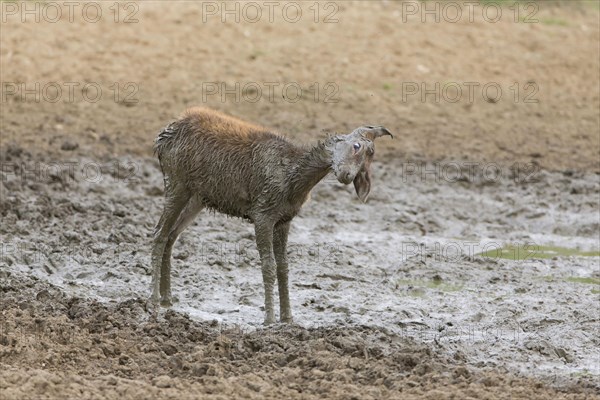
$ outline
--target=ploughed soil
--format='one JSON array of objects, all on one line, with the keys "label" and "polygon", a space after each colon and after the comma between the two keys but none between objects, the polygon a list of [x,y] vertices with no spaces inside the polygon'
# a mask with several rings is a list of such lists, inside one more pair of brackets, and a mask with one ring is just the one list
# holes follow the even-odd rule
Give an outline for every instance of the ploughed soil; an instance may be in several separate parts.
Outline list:
[{"label": "ploughed soil", "polygon": [[[599,310],[600,290],[599,150],[599,9],[594,2],[538,2],[538,8],[521,8],[517,23],[508,4],[496,24],[484,19],[478,7],[473,20],[422,22],[420,15],[406,15],[401,2],[322,2],[317,24],[310,3],[302,3],[303,17],[293,24],[276,13],[272,24],[265,13],[258,23],[225,21],[193,2],[145,2],[121,4],[117,23],[111,3],[103,3],[103,18],[93,23],[76,13],[73,22],[24,21],[11,14],[0,25],[0,71],[2,80],[0,174],[0,398],[5,399],[279,398],[584,399],[600,398]],[[311,200],[292,224],[289,253],[293,325],[262,326],[262,285],[252,226],[240,220],[204,212],[175,245],[173,267],[174,307],[157,312],[147,306],[151,233],[162,209],[162,176],[150,150],[157,131],[188,106],[206,105],[267,126],[301,144],[366,124],[384,124],[396,138],[378,140],[370,202],[361,205],[352,189],[328,177],[314,189]],[[63,91],[56,102],[51,87],[39,97],[13,89],[57,84]],[[436,82],[451,89],[436,96],[407,95],[408,88],[435,88]],[[482,98],[481,87],[492,82],[502,88],[502,98]],[[293,102],[281,88],[288,83],[301,86],[302,96]],[[239,96],[212,94],[215,82],[232,91],[239,85]],[[101,98],[90,102],[94,89],[80,90],[86,83],[102,90]],[[479,83],[472,102],[465,81]],[[458,101],[451,101],[457,84],[463,91]],[[75,83],[72,101],[66,88]],[[328,14],[339,21],[325,24]]]},{"label": "ploughed soil", "polygon": [[470,370],[460,353],[444,355],[424,344],[401,338],[384,329],[366,326],[314,328],[308,329],[297,326],[281,326],[249,332],[233,328],[221,329],[214,323],[196,321],[181,313],[169,311],[154,320],[142,301],[133,299],[105,304],[84,298],[67,296],[59,289],[34,278],[15,275],[5,271],[1,280],[3,329],[1,339],[2,370],[0,384],[4,399],[52,398],[183,398],[383,398],[524,398],[531,399],[564,398],[591,398],[582,386],[565,387],[558,391],[536,380],[515,377],[495,369]]}]

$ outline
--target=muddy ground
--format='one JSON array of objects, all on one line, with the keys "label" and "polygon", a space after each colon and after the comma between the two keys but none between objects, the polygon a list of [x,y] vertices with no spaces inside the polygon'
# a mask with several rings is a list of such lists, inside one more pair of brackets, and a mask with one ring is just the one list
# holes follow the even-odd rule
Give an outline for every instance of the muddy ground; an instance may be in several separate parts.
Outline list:
[{"label": "muddy ground", "polygon": [[[539,2],[515,23],[508,4],[497,24],[476,16],[473,22],[422,22],[419,15],[404,17],[401,3],[387,1],[320,4],[319,24],[305,2],[300,21],[221,22],[219,15],[207,17],[198,3],[122,3],[117,20],[108,2],[101,20],[24,21],[2,2],[4,19],[0,25],[0,72],[2,76],[0,217],[0,394],[2,399],[169,398],[482,398],[493,399],[600,398],[600,218],[598,6],[592,2]],[[152,231],[162,208],[162,177],[150,149],[157,131],[187,106],[204,104],[279,130],[300,144],[367,123],[385,124],[397,137],[378,141],[373,186],[368,204],[361,204],[351,189],[328,177],[312,192],[312,199],[294,221],[290,235],[291,293],[295,325],[263,327],[261,273],[251,224],[204,211],[175,245],[173,267],[174,306],[155,315],[146,305],[150,283],[149,254]],[[499,83],[503,98],[450,101],[447,93],[438,101],[402,92],[411,82],[435,87],[435,83]],[[207,94],[207,83],[244,84],[297,83],[309,92],[297,102],[264,93],[257,102]],[[80,91],[54,102],[41,90],[39,99],[20,91],[20,84],[36,84],[98,84],[104,95],[93,103]],[[322,23],[332,9],[339,22]],[[516,102],[510,86],[517,82],[521,91]],[[133,10],[138,22],[123,23]],[[533,9],[537,23],[524,22]],[[116,99],[111,85],[117,82],[121,90]]]},{"label": "muddy ground", "polygon": [[[600,190],[596,173],[538,173],[521,177],[509,170],[506,176],[463,175],[461,179],[425,179],[411,173],[397,174],[402,166],[390,159],[375,165],[376,186],[368,204],[360,204],[352,190],[328,178],[315,188],[312,199],[295,222],[290,235],[292,302],[297,326],[263,328],[261,275],[252,226],[238,219],[204,213],[181,238],[174,251],[174,307],[155,320],[145,306],[150,282],[150,241],[154,222],[147,216],[159,215],[161,207],[160,172],[153,159],[117,159],[100,165],[90,160],[63,171],[44,163],[49,179],[40,181],[22,180],[38,164],[24,151],[10,147],[4,162],[22,166],[6,179],[3,207],[3,308],[2,357],[6,393],[17,398],[31,392],[55,396],[65,391],[74,397],[79,389],[93,396],[119,396],[131,389],[143,397],[161,393],[193,397],[197,391],[216,395],[340,397],[356,394],[361,398],[408,395],[455,398],[546,398],[556,391],[582,398],[598,392],[598,306],[599,295],[597,197]],[[92,179],[84,175],[92,164],[105,173]],[[46,371],[31,381],[29,367]],[[117,173],[135,169],[135,175]]]}]

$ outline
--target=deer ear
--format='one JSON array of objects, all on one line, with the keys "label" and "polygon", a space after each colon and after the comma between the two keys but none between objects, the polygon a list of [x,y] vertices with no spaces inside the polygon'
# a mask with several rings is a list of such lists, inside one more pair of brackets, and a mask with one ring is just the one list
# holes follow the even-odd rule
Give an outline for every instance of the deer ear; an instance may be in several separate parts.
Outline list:
[{"label": "deer ear", "polygon": [[372,141],[375,139],[385,135],[390,135],[393,139],[393,136],[385,127],[381,126],[366,126],[364,127],[363,128],[362,135]]},{"label": "deer ear", "polygon": [[360,200],[364,203],[366,203],[370,191],[371,185],[370,172],[369,165],[365,164],[361,170],[357,174],[353,182],[356,192]]}]

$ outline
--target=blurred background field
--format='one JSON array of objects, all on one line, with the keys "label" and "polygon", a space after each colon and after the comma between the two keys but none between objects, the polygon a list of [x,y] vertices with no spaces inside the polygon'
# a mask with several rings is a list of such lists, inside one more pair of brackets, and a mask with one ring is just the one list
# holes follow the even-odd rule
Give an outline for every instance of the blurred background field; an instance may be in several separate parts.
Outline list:
[{"label": "blurred background field", "polygon": [[[292,7],[283,18],[284,3],[273,9],[272,23],[266,8],[257,22],[251,22],[255,15],[242,1],[238,15],[224,15],[225,7],[219,2],[178,2],[175,8],[165,1],[102,3],[101,19],[91,24],[97,9],[89,8],[83,15],[83,4],[73,9],[73,23],[64,7],[59,22],[49,22],[53,10],[49,9],[37,24],[32,16],[15,15],[4,1],[0,57],[3,85],[2,132],[5,142],[14,141],[47,154],[59,154],[65,140],[78,146],[76,153],[104,156],[127,154],[148,155],[157,130],[189,106],[206,105],[263,124],[305,142],[322,136],[326,132],[342,132],[364,123],[384,124],[399,138],[378,152],[403,158],[454,159],[508,163],[532,161],[547,169],[582,169],[598,171],[599,135],[599,13],[597,1],[501,2],[501,15],[495,19],[497,2],[480,2],[471,10],[461,5],[461,17],[455,21],[456,11],[445,2],[410,3],[391,1],[364,1],[304,4],[297,21]],[[39,83],[39,93],[50,83],[38,102],[24,92]],[[50,102],[56,97],[54,83],[64,92],[58,101]],[[74,84],[73,99],[68,99],[69,83]],[[483,86],[492,85],[486,98]]]}]

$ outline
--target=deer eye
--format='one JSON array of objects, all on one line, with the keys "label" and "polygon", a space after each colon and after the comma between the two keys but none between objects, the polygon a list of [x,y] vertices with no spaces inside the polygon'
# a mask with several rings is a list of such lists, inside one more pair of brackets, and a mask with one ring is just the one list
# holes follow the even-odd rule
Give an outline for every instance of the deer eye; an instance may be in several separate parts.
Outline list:
[{"label": "deer eye", "polygon": [[359,143],[355,143],[353,146],[353,147],[356,151],[360,150],[361,146],[361,144]]}]

